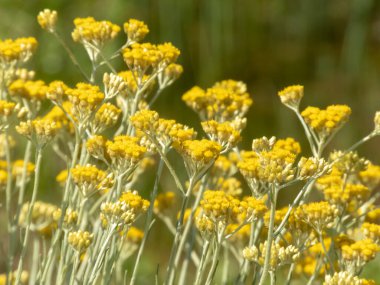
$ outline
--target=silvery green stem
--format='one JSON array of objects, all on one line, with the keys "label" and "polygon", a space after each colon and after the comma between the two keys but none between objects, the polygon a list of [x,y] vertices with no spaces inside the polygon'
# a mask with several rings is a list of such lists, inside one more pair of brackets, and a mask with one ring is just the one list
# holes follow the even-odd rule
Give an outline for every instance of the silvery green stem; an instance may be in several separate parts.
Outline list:
[{"label": "silvery green stem", "polygon": [[268,231],[267,244],[265,251],[264,265],[261,277],[259,283],[259,285],[264,285],[264,283],[267,277],[269,270],[270,261],[271,255],[271,249],[274,233],[274,225],[276,206],[277,201],[278,189],[274,186],[271,193],[270,194],[271,197],[270,202],[271,206],[270,211],[270,218]]},{"label": "silvery green stem", "polygon": [[204,268],[205,263],[207,255],[209,248],[210,242],[209,240],[205,240],[203,245],[202,254],[201,258],[200,263],[197,269],[196,277],[194,285],[198,285],[201,284]]},{"label": "silvery green stem", "polygon": [[22,245],[22,251],[21,253],[17,271],[16,280],[15,284],[20,284],[20,280],[24,261],[26,253],[30,235],[30,230],[32,215],[32,213],[37,196],[39,184],[40,175],[40,171],[42,158],[42,150],[39,148],[36,149],[35,172],[35,176],[33,189],[32,193],[32,197],[30,202],[29,207],[26,218],[26,229],[25,234]]},{"label": "silvery green stem", "polygon": [[163,168],[163,161],[164,160],[160,159],[158,167],[155,181],[154,185],[153,190],[151,193],[150,203],[145,223],[144,234],[136,259],[130,283],[130,285],[132,285],[135,283],[136,277],[141,259],[142,255],[150,230],[150,225],[152,220],[154,207],[154,202],[157,196],[158,188]]}]

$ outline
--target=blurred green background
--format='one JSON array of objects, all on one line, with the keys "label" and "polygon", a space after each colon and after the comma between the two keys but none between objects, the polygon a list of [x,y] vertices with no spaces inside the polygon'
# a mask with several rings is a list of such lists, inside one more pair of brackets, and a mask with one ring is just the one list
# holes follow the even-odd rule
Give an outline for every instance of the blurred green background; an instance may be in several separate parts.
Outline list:
[{"label": "blurred green background", "polygon": [[[230,78],[244,81],[255,102],[248,115],[248,126],[244,133],[243,148],[249,149],[252,139],[263,135],[281,137],[293,136],[303,144],[304,150],[308,149],[301,127],[293,114],[280,103],[276,93],[285,86],[295,84],[305,85],[305,95],[301,108],[312,105],[324,108],[330,104],[349,104],[353,111],[350,121],[333,142],[331,148],[346,148],[371,131],[373,127],[373,116],[376,110],[380,110],[380,1],[370,0],[187,0],[114,0],[104,1],[84,0],[80,1],[70,0],[38,1],[34,0],[0,0],[0,38],[27,36],[35,36],[39,42],[38,51],[28,66],[35,70],[38,78],[48,82],[59,78],[71,85],[83,80],[61,47],[52,36],[38,26],[35,15],[44,8],[56,9],[59,14],[58,28],[83,66],[91,68],[83,47],[70,40],[74,17],[94,16],[98,20],[106,19],[121,25],[129,18],[136,18],[145,21],[151,30],[146,40],[156,43],[170,41],[182,51],[179,61],[184,67],[185,72],[179,80],[162,94],[154,108],[164,117],[175,119],[199,129],[200,125],[196,115],[181,101],[181,95],[195,84],[205,88],[217,81]],[[379,141],[378,137],[360,148],[360,153],[380,165]],[[124,43],[126,36],[122,33],[107,47],[110,53]],[[113,62],[119,71],[127,68],[119,58]],[[148,274],[154,274],[154,263]],[[168,243],[167,239],[161,237],[162,243]],[[164,178],[163,185],[170,184]],[[45,167],[46,174],[51,165]],[[56,168],[63,169],[63,165]]]}]

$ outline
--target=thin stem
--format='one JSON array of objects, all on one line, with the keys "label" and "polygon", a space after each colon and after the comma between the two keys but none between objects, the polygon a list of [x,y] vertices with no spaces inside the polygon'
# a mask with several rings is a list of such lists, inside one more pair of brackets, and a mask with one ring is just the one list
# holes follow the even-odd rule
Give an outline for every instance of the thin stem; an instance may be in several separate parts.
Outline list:
[{"label": "thin stem", "polygon": [[295,264],[296,266],[295,262],[293,262],[290,267],[288,273],[285,285],[290,285],[292,280],[292,275],[295,268]]},{"label": "thin stem", "polygon": [[56,38],[62,46],[65,49],[73,63],[86,79],[86,80],[90,82],[90,80],[89,78],[80,65],[77,60],[70,48],[68,46],[58,33],[54,31],[52,33]]},{"label": "thin stem", "polygon": [[293,109],[293,110],[297,116],[303,127],[307,138],[309,142],[311,150],[313,154],[313,156],[316,156],[317,154],[315,147],[315,144],[319,142],[318,141],[316,137],[313,137],[313,135],[310,131],[310,130],[300,113],[298,109]]},{"label": "thin stem", "polygon": [[269,269],[271,254],[271,249],[273,237],[274,224],[276,207],[278,193],[278,189],[274,185],[271,193],[270,193],[272,197],[271,202],[271,208],[269,225],[268,232],[267,243],[265,255],[263,271],[259,282],[259,285],[263,285],[266,279]]},{"label": "thin stem", "polygon": [[42,150],[39,148],[36,149],[35,172],[35,176],[33,189],[31,201],[30,202],[28,211],[26,219],[26,230],[22,245],[22,250],[18,266],[16,280],[15,284],[19,284],[23,267],[23,265],[26,253],[30,235],[30,229],[33,209],[37,196],[39,186],[40,172],[42,157]]},{"label": "thin stem", "polygon": [[222,241],[225,227],[223,227],[218,235],[218,238],[217,238],[214,252],[211,267],[205,284],[208,285],[210,285],[212,282],[214,278],[219,261],[220,250],[222,245]]},{"label": "thin stem", "polygon": [[76,272],[76,268],[78,267],[79,259],[80,259],[79,257],[79,253],[78,251],[75,255],[74,260],[74,262],[71,274],[70,281],[69,285],[74,285]]},{"label": "thin stem", "polygon": [[201,284],[203,274],[204,270],[204,267],[207,255],[209,248],[210,242],[209,240],[205,240],[203,246],[201,258],[200,263],[197,269],[196,277],[194,285],[198,285]]},{"label": "thin stem", "polygon": [[150,204],[149,208],[147,212],[147,217],[145,223],[144,235],[138,252],[130,283],[130,285],[132,285],[135,283],[136,277],[144,248],[147,240],[150,226],[153,215],[154,203],[155,200],[157,195],[159,182],[160,180],[163,168],[163,161],[161,158],[159,163],[156,177],[152,193],[151,194]]},{"label": "thin stem", "polygon": [[178,246],[179,246],[182,233],[182,229],[184,216],[191,193],[192,190],[194,186],[195,182],[193,178],[190,178],[189,186],[183,199],[179,218],[177,222],[176,233],[174,239],[173,245],[172,247],[167,270],[167,278],[165,284],[173,284],[175,277],[175,255],[178,250]]}]

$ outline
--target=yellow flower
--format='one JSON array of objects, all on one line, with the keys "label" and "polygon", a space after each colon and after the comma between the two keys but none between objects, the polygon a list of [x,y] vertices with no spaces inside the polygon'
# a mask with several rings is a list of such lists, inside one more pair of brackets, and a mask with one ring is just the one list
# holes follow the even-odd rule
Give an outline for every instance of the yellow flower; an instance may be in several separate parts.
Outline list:
[{"label": "yellow flower", "polygon": [[379,244],[380,242],[380,225],[375,224],[371,223],[363,223],[362,228],[364,234],[366,238],[368,238]]},{"label": "yellow flower", "polygon": [[77,251],[81,253],[87,250],[87,249],[91,244],[93,240],[93,234],[92,234],[87,231],[83,231],[79,230],[74,232],[69,232],[68,237],[68,243]]},{"label": "yellow flower", "polygon": [[10,39],[0,40],[0,64],[7,69],[10,65],[14,65],[18,63],[23,63],[29,60],[35,50],[37,46],[37,40],[31,36],[27,38],[18,38],[14,40]]},{"label": "yellow flower", "polygon": [[57,11],[48,9],[44,9],[43,11],[40,11],[37,17],[37,20],[42,29],[44,29],[50,32],[54,32],[57,21],[57,16],[58,18]]},{"label": "yellow flower", "polygon": [[135,244],[139,244],[142,240],[144,236],[144,232],[137,228],[132,226],[133,227],[130,227],[127,233],[126,238],[127,242],[130,243]]},{"label": "yellow flower", "polygon": [[20,97],[28,100],[37,101],[41,101],[45,99],[46,99],[46,94],[48,90],[47,86],[44,82],[40,80],[36,81],[26,81],[19,79],[12,82],[9,87],[9,92],[11,96],[16,97]]},{"label": "yellow flower", "polygon": [[15,103],[3,100],[0,100],[0,115],[4,117],[8,117],[8,116],[12,115],[14,109],[16,105],[15,104]]},{"label": "yellow flower", "polygon": [[16,128],[17,132],[24,136],[28,139],[32,141],[36,144],[40,146],[45,146],[49,142],[55,137],[57,133],[59,128],[57,124],[53,121],[48,119],[36,119],[31,121],[29,120],[25,122],[21,122]]},{"label": "yellow flower", "polygon": [[358,173],[358,175],[361,182],[369,188],[371,189],[375,189],[380,183],[380,166],[372,164],[373,163],[368,163],[367,167],[368,168]]},{"label": "yellow flower", "polygon": [[138,42],[142,41],[149,32],[148,26],[143,22],[135,19],[129,19],[128,22],[124,22],[124,31],[127,35],[128,37],[128,42],[132,43],[134,42]]},{"label": "yellow flower", "polygon": [[210,167],[213,162],[217,159],[222,149],[222,147],[218,143],[205,139],[200,140],[187,140],[183,141],[180,145],[175,145],[176,150],[184,157],[184,161],[186,166],[189,177],[199,173],[200,171],[206,167]]},{"label": "yellow flower", "polygon": [[215,141],[221,145],[224,150],[230,149],[236,146],[241,139],[240,134],[241,130],[235,128],[232,122],[227,122],[219,123],[214,120],[202,122],[202,127],[205,132],[211,140]]},{"label": "yellow flower", "polygon": [[244,83],[231,80],[226,80],[224,81],[215,83],[214,86],[205,91],[198,87],[194,87],[182,96],[182,100],[191,108],[198,113],[200,117],[203,121],[208,120],[214,120],[218,122],[231,121],[244,117],[253,102],[249,95],[246,91],[246,87]]},{"label": "yellow flower", "polygon": [[356,272],[362,268],[366,263],[374,259],[376,255],[380,250],[380,246],[375,243],[370,239],[363,239],[365,240],[360,240],[351,244],[343,245],[341,249],[342,253],[343,264],[346,269],[352,272]]},{"label": "yellow flower", "polygon": [[314,107],[307,107],[301,114],[305,121],[313,131],[317,133],[320,139],[324,140],[334,132],[344,125],[348,120],[351,113],[350,107],[343,105],[331,105],[324,110]]},{"label": "yellow flower", "polygon": [[71,169],[71,172],[74,182],[84,196],[88,196],[94,193],[95,191],[100,190],[99,188],[104,180],[106,179],[107,174],[103,171],[97,168],[96,166],[88,164],[89,165],[82,166],[78,165]]},{"label": "yellow flower", "polygon": [[99,109],[96,113],[95,116],[94,121],[91,122],[92,133],[96,133],[103,132],[104,130],[113,126],[117,123],[117,121],[121,112],[121,110],[115,106],[109,103],[104,103]]},{"label": "yellow flower", "polygon": [[126,136],[116,136],[113,141],[106,141],[106,150],[107,154],[110,158],[111,162],[111,167],[116,171],[123,173],[134,168],[141,161],[144,156],[146,152],[146,148],[138,144],[138,138],[134,137]]},{"label": "yellow flower", "polygon": [[302,205],[295,209],[295,217],[304,221],[304,222],[309,224],[320,233],[326,228],[331,228],[338,213],[337,208],[333,205],[331,205],[327,202],[324,201],[320,202],[316,202]]},{"label": "yellow flower", "polygon": [[300,102],[304,94],[304,87],[301,85],[292,85],[294,86],[289,86],[278,92],[278,96],[280,97],[282,103],[290,108],[298,108]]},{"label": "yellow flower", "polygon": [[108,21],[97,21],[92,17],[85,18],[78,18],[74,19],[75,28],[72,33],[72,37],[74,41],[82,43],[86,50],[91,60],[95,62],[98,58],[99,50],[103,47],[105,43],[112,39],[116,37],[120,30],[120,27]]}]

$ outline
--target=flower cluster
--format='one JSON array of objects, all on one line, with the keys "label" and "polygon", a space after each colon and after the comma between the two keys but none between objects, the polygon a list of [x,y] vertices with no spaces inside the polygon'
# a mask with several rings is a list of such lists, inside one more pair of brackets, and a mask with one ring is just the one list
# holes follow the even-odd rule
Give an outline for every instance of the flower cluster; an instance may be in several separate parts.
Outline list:
[{"label": "flower cluster", "polygon": [[317,133],[320,139],[324,140],[344,125],[348,120],[351,113],[350,107],[343,105],[332,105],[323,110],[316,107],[307,107],[301,114],[304,119],[311,129]]},{"label": "flower cluster", "polygon": [[215,83],[214,86],[205,91],[199,87],[194,87],[182,96],[182,100],[191,108],[196,112],[197,112],[202,120],[214,120],[218,122],[231,121],[237,118],[243,118],[252,104],[253,102],[246,90],[246,86],[243,82],[239,82],[231,80],[224,81]]},{"label": "flower cluster", "polygon": [[80,253],[86,251],[89,246],[91,245],[93,238],[93,234],[89,233],[91,232],[83,231],[80,230],[75,232],[70,232],[68,236],[68,242],[73,248],[75,250]]}]

